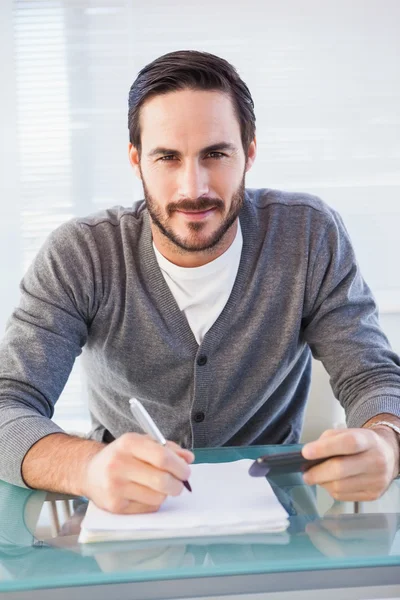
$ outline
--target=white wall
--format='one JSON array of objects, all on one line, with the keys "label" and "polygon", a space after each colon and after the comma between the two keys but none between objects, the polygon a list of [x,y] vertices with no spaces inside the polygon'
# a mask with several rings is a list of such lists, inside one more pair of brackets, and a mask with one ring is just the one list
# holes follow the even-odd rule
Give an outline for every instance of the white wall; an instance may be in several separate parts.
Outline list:
[{"label": "white wall", "polygon": [[12,15],[11,2],[5,2],[0,8],[0,70],[2,82],[0,96],[0,236],[0,330],[3,330],[7,316],[11,311],[17,299],[17,288],[21,272],[20,266],[22,249],[20,243],[19,224],[18,179],[17,167],[18,163],[16,129],[16,89],[13,48],[13,32],[10,26]]},{"label": "white wall", "polygon": [[[82,215],[113,204],[129,205],[141,195],[141,188],[130,169],[127,157],[127,92],[139,69],[157,56],[174,49],[199,49],[219,54],[233,63],[249,86],[255,99],[259,156],[247,180],[248,186],[301,190],[318,194],[341,212],[352,236],[364,275],[377,296],[383,311],[400,311],[400,280],[396,263],[400,248],[400,205],[398,201],[400,186],[400,38],[398,31],[400,4],[397,0],[254,0],[250,3],[208,0],[199,3],[157,0],[142,2],[123,0],[2,0],[0,7],[0,56],[2,72],[0,119],[2,142],[0,189],[0,329],[18,298],[17,281],[51,229],[72,215]],[[57,407],[56,419],[74,428],[85,427],[86,413],[81,400],[84,395],[78,364]],[[389,334],[398,335],[398,316],[388,319]]]}]

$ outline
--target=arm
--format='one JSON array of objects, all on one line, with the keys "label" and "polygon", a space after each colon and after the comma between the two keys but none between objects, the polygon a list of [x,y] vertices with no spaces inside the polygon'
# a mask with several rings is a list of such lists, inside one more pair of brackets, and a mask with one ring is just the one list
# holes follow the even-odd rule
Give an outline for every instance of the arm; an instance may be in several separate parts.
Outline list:
[{"label": "arm", "polygon": [[75,361],[87,339],[89,325],[94,316],[98,296],[99,276],[95,271],[94,250],[84,230],[74,222],[68,222],[52,233],[21,281],[21,301],[9,320],[4,338],[0,346],[0,457],[0,479],[21,486],[25,485],[21,475],[21,467],[24,456],[35,443],[49,434],[62,433],[61,428],[51,421],[54,411],[54,406],[65,385]]},{"label": "arm", "polygon": [[85,481],[88,464],[93,456],[104,448],[104,444],[95,441],[82,439],[62,433],[55,433],[42,438],[29,449],[23,460],[22,467],[22,478],[28,486],[35,489],[42,489],[46,491],[85,496]]},{"label": "arm", "polygon": [[400,423],[400,375],[399,358],[391,349],[387,340],[379,326],[376,307],[371,292],[361,277],[347,233],[339,217],[333,213],[332,220],[321,238],[308,279],[304,319],[304,337],[309,344],[315,357],[321,360],[330,375],[333,391],[345,409],[349,429],[344,431],[331,430],[324,432],[319,440],[305,446],[302,453],[307,457],[326,457],[343,454],[345,458],[329,460],[309,471],[304,479],[311,484],[318,483],[324,486],[335,498],[343,500],[358,500],[375,499],[382,494],[399,471],[399,441],[395,433],[387,427],[381,426],[369,430],[373,422],[380,420],[389,420],[395,424]]},{"label": "arm", "polygon": [[141,435],[126,434],[108,446],[96,442],[67,435],[51,420],[56,402],[65,384],[75,360],[87,338],[90,325],[100,305],[102,287],[100,262],[90,232],[71,221],[52,234],[21,283],[21,304],[11,317],[0,353],[0,478],[17,485],[87,496],[99,506],[114,512],[139,512],[156,510],[168,495],[179,495],[183,488],[182,481],[190,476],[189,464],[194,458],[193,454],[171,443],[165,448]]},{"label": "arm", "polygon": [[62,433],[49,435],[41,439],[27,452],[22,465],[22,474],[25,481],[30,487],[68,494],[80,495],[90,498],[100,507],[112,512],[121,513],[153,512],[157,510],[168,495],[177,496],[184,490],[182,482],[190,477],[189,463],[195,458],[191,451],[182,449],[172,442],[168,442],[167,447],[163,447],[146,436],[134,433],[125,434],[111,444],[107,445],[94,441],[77,438]]},{"label": "arm", "polygon": [[379,324],[377,308],[371,292],[361,275],[348,235],[339,216],[333,213],[325,228],[321,225],[314,247],[310,248],[311,260],[306,286],[302,328],[304,340],[310,345],[314,358],[321,360],[330,376],[331,385],[335,396],[345,409],[348,427],[361,427],[370,419],[381,413],[391,413],[400,419],[400,359],[392,350]]}]

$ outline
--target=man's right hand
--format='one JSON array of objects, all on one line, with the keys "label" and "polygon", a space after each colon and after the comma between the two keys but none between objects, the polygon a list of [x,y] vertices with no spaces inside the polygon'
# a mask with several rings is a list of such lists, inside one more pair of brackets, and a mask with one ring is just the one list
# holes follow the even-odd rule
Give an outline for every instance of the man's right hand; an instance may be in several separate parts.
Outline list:
[{"label": "man's right hand", "polygon": [[126,433],[113,442],[103,448],[89,459],[86,469],[84,487],[84,494],[99,507],[114,513],[135,513],[156,512],[164,501],[167,496],[177,496],[183,491],[184,487],[182,482],[190,478],[190,469],[189,465],[194,459],[193,452],[181,448],[173,442],[167,442],[167,446],[162,446],[145,435],[134,433]]}]

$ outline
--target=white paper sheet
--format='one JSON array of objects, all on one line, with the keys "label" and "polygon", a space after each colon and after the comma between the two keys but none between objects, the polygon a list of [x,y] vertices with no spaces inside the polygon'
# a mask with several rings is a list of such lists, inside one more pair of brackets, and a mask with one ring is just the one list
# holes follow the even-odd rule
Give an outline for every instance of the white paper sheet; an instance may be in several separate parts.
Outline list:
[{"label": "white paper sheet", "polygon": [[221,535],[249,533],[264,533],[282,531],[288,526],[287,513],[278,501],[266,478],[254,478],[249,476],[248,470],[253,461],[247,459],[228,463],[210,463],[193,465],[190,480],[193,492],[183,491],[179,497],[168,497],[157,513],[134,515],[116,515],[100,509],[90,502],[82,527],[80,542],[122,539],[145,539]]}]

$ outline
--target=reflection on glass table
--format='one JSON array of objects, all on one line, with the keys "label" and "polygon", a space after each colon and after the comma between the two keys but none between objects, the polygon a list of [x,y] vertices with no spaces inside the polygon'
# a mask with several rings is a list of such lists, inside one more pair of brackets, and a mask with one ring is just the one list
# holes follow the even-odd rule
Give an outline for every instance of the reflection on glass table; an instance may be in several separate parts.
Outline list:
[{"label": "reflection on glass table", "polygon": [[[186,578],[300,571],[311,571],[355,567],[390,566],[400,568],[400,481],[396,480],[380,501],[362,504],[360,512],[354,513],[354,504],[333,501],[323,489],[304,485],[301,474],[279,475],[269,479],[276,495],[290,516],[288,530],[283,534],[264,534],[222,538],[198,538],[140,542],[114,542],[80,545],[77,541],[81,522],[88,504],[84,498],[71,498],[18,488],[0,481],[0,591],[49,587]],[[281,451],[282,447],[266,446],[246,448],[225,448],[196,451],[196,462],[223,462],[247,458],[255,458],[267,452]],[[52,508],[54,535],[40,527],[40,515]],[[54,517],[56,507],[61,509],[56,516],[57,526],[54,533]],[[288,452],[298,447],[286,446]]]}]

